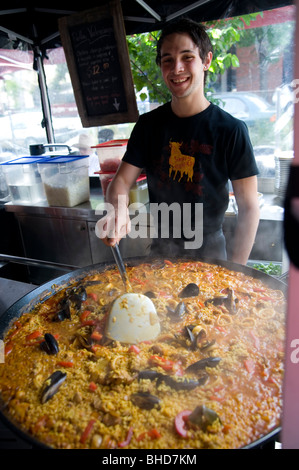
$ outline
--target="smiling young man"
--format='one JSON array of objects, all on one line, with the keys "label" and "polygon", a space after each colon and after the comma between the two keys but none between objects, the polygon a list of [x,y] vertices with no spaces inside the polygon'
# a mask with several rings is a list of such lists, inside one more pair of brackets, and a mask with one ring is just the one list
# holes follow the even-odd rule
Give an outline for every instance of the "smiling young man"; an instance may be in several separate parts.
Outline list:
[{"label": "smiling young man", "polygon": [[[106,200],[114,206],[113,222],[118,224],[119,230],[113,238],[107,238],[108,228],[112,221],[110,215],[99,223],[96,233],[108,246],[117,242],[131,229],[127,208],[129,191],[142,169],[146,170],[151,207],[165,204],[170,208],[181,208],[179,221],[174,219],[178,212],[174,212],[171,222],[172,229],[166,239],[161,232],[162,220],[159,225],[157,238],[153,239],[152,252],[163,256],[193,254],[192,250],[185,247],[191,246],[196,256],[226,259],[225,240],[222,229],[222,225],[229,198],[227,181],[231,180],[238,207],[238,221],[235,234],[232,261],[246,265],[254,240],[259,220],[259,210],[257,194],[257,169],[246,125],[208,101],[204,94],[205,76],[211,64],[213,54],[211,42],[203,26],[188,19],[184,19],[169,25],[163,30],[157,45],[157,64],[160,66],[163,78],[172,95],[171,102],[141,116],[135,126],[129,140],[126,153],[116,175],[108,189]],[[190,233],[196,234],[200,229],[203,235],[201,247],[186,243]],[[190,223],[189,232],[186,228],[187,218]],[[199,205],[203,208],[202,213],[197,210]],[[182,213],[185,208],[187,212],[187,217]]]}]

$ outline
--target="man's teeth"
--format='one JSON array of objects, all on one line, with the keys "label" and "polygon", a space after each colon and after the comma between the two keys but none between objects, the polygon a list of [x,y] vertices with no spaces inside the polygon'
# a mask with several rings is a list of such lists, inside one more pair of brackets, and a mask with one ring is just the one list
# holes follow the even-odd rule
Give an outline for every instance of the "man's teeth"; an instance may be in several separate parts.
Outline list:
[{"label": "man's teeth", "polygon": [[176,83],[182,83],[188,80],[186,79],[188,78],[184,78],[180,79],[174,79],[173,82]]}]

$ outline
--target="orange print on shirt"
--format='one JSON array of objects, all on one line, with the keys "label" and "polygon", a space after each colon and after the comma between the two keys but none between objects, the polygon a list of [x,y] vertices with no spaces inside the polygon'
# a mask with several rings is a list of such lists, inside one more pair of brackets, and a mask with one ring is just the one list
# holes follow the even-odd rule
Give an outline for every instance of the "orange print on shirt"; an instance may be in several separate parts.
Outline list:
[{"label": "orange print on shirt", "polygon": [[171,154],[169,160],[169,177],[171,177],[172,172],[174,172],[173,179],[174,181],[179,172],[179,182],[186,173],[187,177],[187,181],[192,181],[193,176],[193,172],[195,161],[194,157],[182,154],[180,148],[183,142],[170,142]]}]

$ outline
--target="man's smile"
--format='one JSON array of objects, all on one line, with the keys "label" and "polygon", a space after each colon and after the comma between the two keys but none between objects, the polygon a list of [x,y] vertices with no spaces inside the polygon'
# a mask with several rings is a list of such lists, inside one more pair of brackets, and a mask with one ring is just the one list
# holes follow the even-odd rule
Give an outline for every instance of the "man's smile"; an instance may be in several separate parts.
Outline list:
[{"label": "man's smile", "polygon": [[182,83],[188,80],[190,78],[186,77],[181,77],[183,78],[172,79],[171,81],[174,83]]}]

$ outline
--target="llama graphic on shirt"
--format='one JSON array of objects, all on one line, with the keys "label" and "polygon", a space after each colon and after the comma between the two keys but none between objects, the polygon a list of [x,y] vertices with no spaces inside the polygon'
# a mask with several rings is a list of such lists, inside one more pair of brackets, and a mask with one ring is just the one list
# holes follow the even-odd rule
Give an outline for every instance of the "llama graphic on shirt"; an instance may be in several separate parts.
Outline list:
[{"label": "llama graphic on shirt", "polygon": [[170,144],[171,154],[169,160],[169,178],[174,171],[173,179],[174,181],[179,173],[179,177],[178,181],[180,182],[182,178],[186,173],[187,177],[187,181],[192,181],[195,161],[195,159],[193,156],[185,155],[181,152],[180,147],[182,146],[182,142],[175,142],[171,141]]}]

